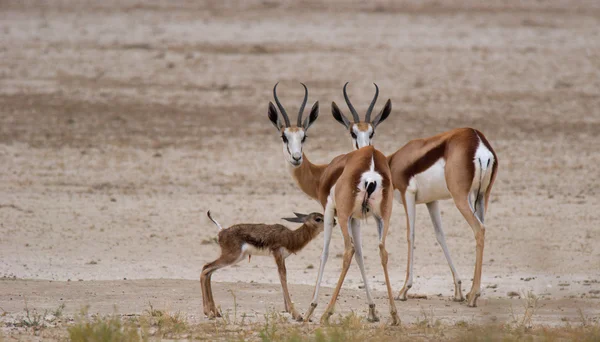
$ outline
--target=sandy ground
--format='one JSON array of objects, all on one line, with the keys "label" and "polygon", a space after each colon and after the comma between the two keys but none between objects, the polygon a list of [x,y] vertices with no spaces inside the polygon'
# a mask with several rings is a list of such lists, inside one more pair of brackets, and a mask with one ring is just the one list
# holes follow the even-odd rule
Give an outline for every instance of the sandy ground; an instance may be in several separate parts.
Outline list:
[{"label": "sandy ground", "polygon": [[[206,320],[201,310],[202,300],[197,294],[198,283],[194,281],[161,279],[156,280],[100,281],[85,282],[29,281],[2,281],[3,291],[0,295],[4,310],[9,313],[2,319],[6,322],[17,322],[23,317],[19,313],[26,301],[30,309],[34,304],[37,312],[54,312],[63,302],[65,306],[63,314],[68,317],[79,313],[81,308],[89,305],[89,313],[132,315],[147,313],[151,307],[172,312],[185,312],[190,323],[201,323]],[[485,299],[476,309],[460,305],[444,297],[433,296],[426,299],[416,299],[398,304],[403,324],[412,324],[425,320],[451,325],[461,321],[480,324],[506,323],[523,316],[526,300],[522,298]],[[247,323],[264,322],[266,313],[283,312],[283,302],[279,286],[256,283],[220,283],[214,289],[215,298],[223,313],[233,319],[236,314],[238,320],[244,316]],[[576,325],[581,323],[582,314],[592,323],[600,312],[596,301],[580,299],[548,299],[539,300],[532,321],[533,325],[555,326],[568,323]],[[353,311],[366,318],[368,311],[363,290],[349,289],[340,294],[338,301],[338,313],[343,316]],[[385,292],[375,291],[374,298],[383,322],[390,322]],[[291,285],[290,290],[300,307],[308,306],[311,297],[303,298],[299,295],[307,292],[308,287],[304,285]],[[333,289],[328,287],[323,293],[324,298],[329,299]],[[332,318],[332,322],[337,321],[337,315]],[[237,312],[234,305],[234,296],[237,307]],[[284,314],[292,321],[291,315]]]},{"label": "sandy ground", "polygon": [[[200,319],[201,303],[198,279],[201,267],[218,256],[218,246],[210,242],[217,230],[204,215],[209,208],[223,225],[245,222],[279,222],[293,211],[319,211],[321,207],[298,190],[285,169],[279,137],[266,117],[273,84],[281,80],[280,97],[292,113],[302,98],[301,80],[309,86],[310,102],[321,100],[321,116],[311,130],[304,150],[312,162],[323,163],[351,149],[349,136],[331,116],[329,102],[343,103],[341,87],[349,80],[351,97],[360,111],[365,111],[376,81],[381,88],[380,103],[391,97],[394,109],[389,119],[377,129],[376,146],[389,154],[411,139],[432,135],[455,127],[472,126],[484,132],[500,157],[500,169],[488,213],[482,295],[478,310],[447,301],[453,293],[451,275],[424,206],[417,209],[415,280],[412,293],[428,295],[432,300],[400,303],[402,320],[412,322],[422,305],[433,305],[444,316],[475,321],[487,309],[491,316],[505,317],[508,291],[533,292],[552,303],[544,321],[557,323],[563,312],[581,307],[594,317],[600,313],[600,258],[600,5],[595,1],[526,1],[481,3],[477,1],[351,3],[227,1],[218,6],[188,1],[0,1],[0,276],[35,281],[0,281],[0,307],[13,313],[24,309],[24,296],[31,308],[60,305],[59,295],[73,303],[66,308],[74,313],[87,301],[105,311],[118,303],[124,312],[141,312],[152,295]],[[277,271],[272,260],[255,258],[214,274],[216,300],[227,308],[231,303],[226,289],[233,287],[247,312],[264,310],[266,303],[281,306],[278,290]],[[443,221],[450,251],[468,292],[475,259],[473,233],[450,200],[442,203]],[[322,244],[321,236],[287,262],[293,297],[303,312],[312,292]],[[396,292],[402,287],[406,265],[405,216],[396,204],[388,243],[392,284]],[[384,289],[373,221],[363,231],[367,271],[377,292]],[[352,265],[344,287],[341,313],[365,307],[358,266]],[[341,264],[342,236],[336,231],[324,279],[325,286],[334,286]],[[123,286],[125,293],[116,297],[110,294]],[[327,297],[323,296],[317,314],[325,307]],[[380,311],[388,312],[380,298]],[[250,299],[258,295],[264,304]]]}]

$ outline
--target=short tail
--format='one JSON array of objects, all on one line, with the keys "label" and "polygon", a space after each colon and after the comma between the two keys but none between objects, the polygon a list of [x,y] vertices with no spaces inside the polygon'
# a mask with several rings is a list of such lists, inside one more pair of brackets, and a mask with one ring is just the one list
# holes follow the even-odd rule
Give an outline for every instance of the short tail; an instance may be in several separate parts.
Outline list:
[{"label": "short tail", "polygon": [[477,192],[475,195],[475,202],[473,207],[473,211],[476,212],[477,210],[477,204],[479,203],[479,199],[483,196],[489,185],[489,181],[487,184],[484,184],[488,171],[488,170],[492,171],[494,161],[493,156],[490,151],[487,155],[476,156],[476,162],[478,163],[480,172],[479,177],[479,184]]},{"label": "short tail", "polygon": [[369,212],[368,201],[370,197],[375,190],[377,186],[377,182],[375,181],[366,181],[365,184],[365,189],[366,191],[365,196],[362,203],[362,211],[363,217]]},{"label": "short tail", "polygon": [[208,218],[217,226],[219,230],[222,230],[223,228],[217,221],[213,219],[211,215],[210,211],[210,209],[207,213]]}]

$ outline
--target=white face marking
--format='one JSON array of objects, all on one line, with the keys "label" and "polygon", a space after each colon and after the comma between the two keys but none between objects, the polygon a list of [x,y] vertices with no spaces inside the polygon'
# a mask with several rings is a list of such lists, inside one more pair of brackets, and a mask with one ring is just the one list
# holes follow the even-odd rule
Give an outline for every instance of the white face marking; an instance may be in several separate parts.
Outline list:
[{"label": "white face marking", "polygon": [[297,129],[293,131],[289,128],[285,128],[283,134],[285,137],[285,139],[282,138],[283,147],[283,151],[284,155],[287,160],[293,167],[297,167],[301,165],[303,159],[302,154],[303,141],[305,137],[305,133],[303,129]]},{"label": "white face marking", "polygon": [[363,131],[359,129],[357,125],[353,125],[351,129],[354,134],[353,137],[353,148],[355,149],[359,149],[366,146],[372,145],[372,140],[371,138],[374,131],[373,126],[369,124],[368,129],[367,131]]}]

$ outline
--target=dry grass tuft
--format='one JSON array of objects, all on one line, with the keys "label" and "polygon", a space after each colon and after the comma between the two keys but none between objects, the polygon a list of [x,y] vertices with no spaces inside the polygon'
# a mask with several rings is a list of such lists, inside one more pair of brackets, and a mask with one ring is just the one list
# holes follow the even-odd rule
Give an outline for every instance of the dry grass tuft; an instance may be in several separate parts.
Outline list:
[{"label": "dry grass tuft", "polygon": [[163,338],[171,338],[184,337],[190,329],[188,324],[186,315],[179,312],[172,313],[162,310],[155,309],[151,303],[149,303],[149,307],[140,318],[140,326],[151,336],[157,336]]},{"label": "dry grass tuft", "polygon": [[106,341],[125,342],[141,341],[145,339],[140,334],[136,325],[130,322],[126,323],[116,314],[105,317],[99,317],[89,318],[88,313],[89,307],[85,307],[76,319],[76,323],[68,328],[69,340],[75,342],[102,342]]}]

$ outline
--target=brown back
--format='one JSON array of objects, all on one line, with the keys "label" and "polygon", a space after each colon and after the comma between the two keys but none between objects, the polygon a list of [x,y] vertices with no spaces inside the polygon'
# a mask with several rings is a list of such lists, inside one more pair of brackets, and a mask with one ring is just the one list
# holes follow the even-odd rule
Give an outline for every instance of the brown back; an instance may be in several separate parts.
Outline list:
[{"label": "brown back", "polygon": [[[441,158],[447,159],[449,153],[464,153],[466,158],[474,158],[479,141],[478,132],[471,128],[458,128],[424,139],[416,139],[410,141],[395,153],[387,157],[393,177],[393,187],[403,192],[406,190],[409,181],[413,176],[426,170]],[[469,169],[465,171],[473,177],[475,171],[474,164],[469,164]],[[461,146],[461,148],[453,148],[453,146]],[[490,146],[485,146],[487,147],[494,153]],[[462,148],[467,145],[469,148]]]},{"label": "brown back", "polygon": [[283,247],[293,253],[300,250],[315,237],[319,234],[320,230],[318,227],[306,224],[295,230],[291,230],[280,224],[266,225],[268,224],[238,224],[222,230],[218,234],[219,245],[226,250],[238,250],[244,243],[248,243],[258,248],[264,249],[275,250]]}]

